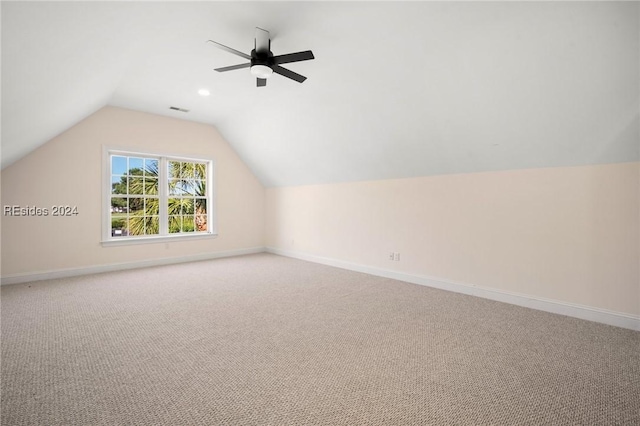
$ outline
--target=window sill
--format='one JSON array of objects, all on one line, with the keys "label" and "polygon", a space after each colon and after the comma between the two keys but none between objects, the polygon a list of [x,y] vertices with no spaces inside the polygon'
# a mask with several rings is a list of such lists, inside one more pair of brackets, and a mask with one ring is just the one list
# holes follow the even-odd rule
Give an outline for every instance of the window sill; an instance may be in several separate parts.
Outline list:
[{"label": "window sill", "polygon": [[164,243],[178,241],[190,241],[213,238],[215,238],[219,235],[216,233],[201,233],[197,234],[189,235],[180,234],[176,235],[160,236],[138,237],[123,237],[110,239],[101,241],[101,245],[104,247],[131,245],[145,244]]}]

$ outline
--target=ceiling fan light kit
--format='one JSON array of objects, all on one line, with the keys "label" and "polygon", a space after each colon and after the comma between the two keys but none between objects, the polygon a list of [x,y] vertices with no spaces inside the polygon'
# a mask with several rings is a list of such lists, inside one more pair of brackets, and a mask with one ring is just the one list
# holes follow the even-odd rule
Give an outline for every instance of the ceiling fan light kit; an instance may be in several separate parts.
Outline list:
[{"label": "ceiling fan light kit", "polygon": [[252,74],[258,78],[266,79],[272,75],[273,71],[269,66],[265,65],[255,64],[257,65],[252,65],[250,69],[251,74]]},{"label": "ceiling fan light kit", "polygon": [[315,59],[311,50],[281,55],[274,56],[270,49],[270,39],[269,32],[260,28],[256,27],[256,33],[254,41],[255,48],[252,50],[250,55],[226,46],[212,40],[207,40],[219,48],[228,52],[244,58],[250,60],[250,62],[226,67],[218,68],[214,71],[223,72],[246,68],[250,68],[250,73],[256,77],[257,87],[264,87],[268,78],[274,73],[278,74],[301,83],[307,78],[279,65],[282,64],[297,62]]}]

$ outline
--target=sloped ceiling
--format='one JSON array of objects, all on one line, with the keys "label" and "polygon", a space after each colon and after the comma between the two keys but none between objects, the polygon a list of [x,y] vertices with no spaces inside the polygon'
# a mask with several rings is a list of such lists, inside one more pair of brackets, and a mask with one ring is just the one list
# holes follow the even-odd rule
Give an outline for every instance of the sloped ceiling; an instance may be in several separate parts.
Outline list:
[{"label": "sloped ceiling", "polygon": [[[494,170],[635,161],[640,159],[639,81],[640,47],[639,4],[635,2],[470,2],[193,2],[2,2],[2,167],[12,163],[107,104],[215,125],[266,187],[407,177]],[[248,69],[219,74],[212,69],[244,61],[205,42],[212,39],[247,53],[252,49],[255,26],[270,30],[275,55],[312,49],[317,59],[287,66],[309,79],[301,84],[273,75],[266,88],[256,88]],[[191,110],[186,114],[169,110],[170,105]],[[211,90],[208,98],[196,94],[201,87]]]}]

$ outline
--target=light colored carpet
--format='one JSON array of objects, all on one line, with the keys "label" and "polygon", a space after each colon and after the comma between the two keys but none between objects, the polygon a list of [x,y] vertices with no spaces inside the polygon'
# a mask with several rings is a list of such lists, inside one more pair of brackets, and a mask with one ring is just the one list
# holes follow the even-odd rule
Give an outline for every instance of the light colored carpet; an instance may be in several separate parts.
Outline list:
[{"label": "light colored carpet", "polygon": [[1,412],[3,425],[411,425],[469,424],[640,425],[640,333],[628,330],[268,254],[239,257],[2,287],[1,292],[2,369]]}]

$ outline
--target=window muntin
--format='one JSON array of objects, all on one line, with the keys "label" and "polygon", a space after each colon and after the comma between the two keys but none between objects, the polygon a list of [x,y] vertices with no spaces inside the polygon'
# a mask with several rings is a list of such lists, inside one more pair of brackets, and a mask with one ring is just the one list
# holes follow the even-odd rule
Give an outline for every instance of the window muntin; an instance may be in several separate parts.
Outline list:
[{"label": "window muntin", "polygon": [[212,172],[212,164],[211,160],[190,159],[110,151],[108,155],[109,161],[109,195],[108,222],[105,240],[136,240],[151,237],[170,237],[212,234],[212,196],[211,192]]}]

